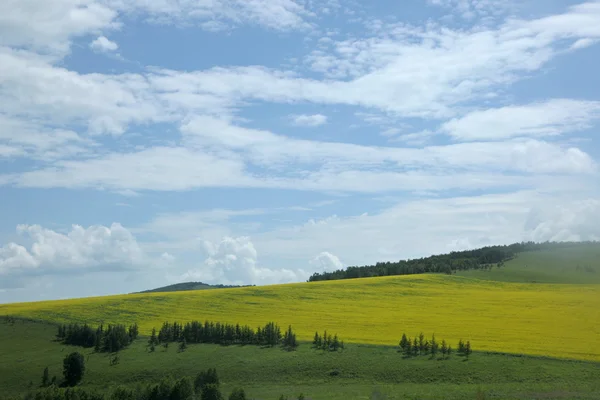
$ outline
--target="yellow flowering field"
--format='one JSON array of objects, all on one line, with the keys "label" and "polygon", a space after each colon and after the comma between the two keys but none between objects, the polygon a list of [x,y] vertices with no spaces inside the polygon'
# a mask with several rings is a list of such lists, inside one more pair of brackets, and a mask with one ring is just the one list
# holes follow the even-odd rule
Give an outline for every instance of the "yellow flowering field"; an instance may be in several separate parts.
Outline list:
[{"label": "yellow flowering field", "polygon": [[454,347],[459,339],[470,340],[475,350],[507,352],[577,359],[600,360],[600,285],[533,284],[486,281],[467,277],[440,275],[414,275],[228,289],[127,295],[0,305],[0,315],[11,315],[58,322],[119,323],[138,323],[144,335],[154,327],[159,328],[164,320],[185,322],[196,319],[257,325],[273,320],[282,326],[292,325],[302,340],[310,340],[316,330],[338,333],[345,342],[396,345],[404,331],[412,337],[422,331],[428,336],[435,332],[437,338],[450,340]]}]

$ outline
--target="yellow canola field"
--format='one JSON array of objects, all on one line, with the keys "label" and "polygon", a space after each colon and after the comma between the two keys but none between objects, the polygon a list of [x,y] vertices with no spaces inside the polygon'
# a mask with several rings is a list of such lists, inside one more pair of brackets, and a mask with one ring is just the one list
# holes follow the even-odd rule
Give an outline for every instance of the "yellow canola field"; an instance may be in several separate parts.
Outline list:
[{"label": "yellow canola field", "polygon": [[301,340],[311,340],[316,330],[337,333],[348,343],[396,345],[404,331],[412,337],[422,331],[428,336],[435,332],[437,338],[449,340],[454,347],[459,339],[470,340],[475,350],[506,352],[600,361],[600,285],[532,284],[497,282],[445,275],[414,275],[229,289],[125,295],[53,301],[0,305],[0,315],[12,315],[56,322],[118,323],[138,323],[143,334],[148,334],[153,327],[159,328],[164,320],[175,321],[208,320],[257,326],[272,320],[284,327],[291,323]]}]

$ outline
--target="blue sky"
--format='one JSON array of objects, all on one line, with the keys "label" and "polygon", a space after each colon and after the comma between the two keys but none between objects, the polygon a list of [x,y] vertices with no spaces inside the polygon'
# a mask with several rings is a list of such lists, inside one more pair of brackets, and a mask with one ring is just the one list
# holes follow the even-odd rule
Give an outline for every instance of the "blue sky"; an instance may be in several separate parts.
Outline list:
[{"label": "blue sky", "polygon": [[363,2],[336,0],[22,0],[0,3],[0,303],[130,292],[187,280],[232,284],[267,284],[306,280],[313,272],[523,240],[600,240],[599,120],[600,1],[425,0]]}]

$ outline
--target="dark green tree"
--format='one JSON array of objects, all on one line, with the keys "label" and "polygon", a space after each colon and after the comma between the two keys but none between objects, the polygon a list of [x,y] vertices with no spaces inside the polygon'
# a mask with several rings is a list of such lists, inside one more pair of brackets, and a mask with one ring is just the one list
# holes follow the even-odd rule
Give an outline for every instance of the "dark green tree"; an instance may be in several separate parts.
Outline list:
[{"label": "dark green tree", "polygon": [[468,360],[469,357],[472,352],[470,341],[467,341],[464,347],[464,353]]},{"label": "dark green tree", "polygon": [[45,367],[42,378],[42,387],[46,387],[50,384],[49,371],[48,367]]},{"label": "dark green tree", "polygon": [[431,354],[434,358],[437,353],[439,348],[439,345],[435,338],[435,334],[433,334],[432,337],[430,347],[431,345]]},{"label": "dark green tree", "polygon": [[445,359],[447,354],[448,346],[446,341],[444,340],[442,340],[441,347],[442,358]]},{"label": "dark green tree", "polygon": [[419,350],[418,339],[419,338],[415,337],[413,342],[412,349],[412,354],[413,356],[417,356],[419,354]]},{"label": "dark green tree", "polygon": [[149,338],[148,345],[150,346],[158,344],[158,339],[156,334],[156,330],[154,327],[152,330],[151,337]]},{"label": "dark green tree", "polygon": [[406,351],[407,344],[408,345],[410,345],[410,343],[405,333],[403,333],[402,337],[399,343],[400,348],[404,351]]},{"label": "dark green tree", "polygon": [[188,400],[193,398],[195,393],[194,392],[194,387],[190,378],[189,377],[185,377],[180,379],[175,383],[171,392],[170,400]]},{"label": "dark green tree", "polygon": [[63,361],[63,374],[66,386],[74,386],[81,381],[84,375],[85,371],[84,356],[78,352],[74,352],[65,357]]},{"label": "dark green tree", "polygon": [[216,369],[210,367],[208,370],[200,372],[196,377],[194,382],[194,386],[197,393],[201,393],[202,389],[208,385],[215,385],[218,387],[220,383]]},{"label": "dark green tree", "polygon": [[187,343],[185,338],[183,338],[179,345],[179,351],[181,352],[185,351],[187,347]]},{"label": "dark green tree", "polygon": [[320,336],[318,332],[315,332],[314,338],[313,341],[313,346],[318,347],[320,347]]},{"label": "dark green tree", "polygon": [[203,387],[201,393],[201,400],[223,400],[223,397],[220,391],[218,386],[214,384],[208,384]]},{"label": "dark green tree", "polygon": [[419,343],[419,354],[425,354],[425,338],[423,333],[421,332],[419,335],[418,339]]},{"label": "dark green tree", "polygon": [[232,391],[228,399],[229,400],[247,400],[247,398],[244,390],[240,388],[237,388]]}]

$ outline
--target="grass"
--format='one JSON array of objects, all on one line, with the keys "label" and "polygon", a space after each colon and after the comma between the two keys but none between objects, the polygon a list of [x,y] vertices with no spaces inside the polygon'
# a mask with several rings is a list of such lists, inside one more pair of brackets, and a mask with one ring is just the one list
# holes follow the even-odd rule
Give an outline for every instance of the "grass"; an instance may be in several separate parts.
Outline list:
[{"label": "grass", "polygon": [[494,268],[490,271],[484,270],[476,270],[459,272],[458,276],[471,277],[481,279],[509,282],[538,283],[571,284],[600,284],[600,244],[589,244],[563,248],[521,253],[514,259],[506,263],[504,267]]},{"label": "grass", "polygon": [[355,344],[338,353],[326,353],[314,350],[304,343],[294,352],[245,346],[190,345],[184,353],[178,353],[173,345],[166,351],[160,347],[155,353],[147,353],[143,337],[120,353],[120,364],[109,367],[108,355],[96,354],[89,350],[62,345],[52,340],[56,329],[48,324],[18,321],[12,325],[2,321],[0,325],[0,386],[3,395],[15,395],[37,386],[41,379],[43,369],[48,365],[51,375],[60,376],[62,359],[71,351],[81,351],[86,357],[86,374],[82,383],[83,387],[104,390],[108,384],[129,386],[157,381],[164,376],[194,376],[198,371],[211,367],[216,367],[220,375],[225,393],[238,386],[244,387],[250,396],[257,399],[277,399],[282,394],[292,397],[303,393],[310,399],[335,400],[380,398],[393,399],[475,399],[479,390],[490,399],[504,399],[567,398],[596,399],[600,397],[600,363],[492,354],[474,353],[467,362],[462,357],[454,356],[448,360],[432,360],[426,356],[406,360],[392,347]]},{"label": "grass", "polygon": [[575,359],[600,360],[598,337],[600,333],[600,285],[560,285],[499,282],[447,275],[414,275],[376,278],[201,291],[139,294],[18,304],[0,305],[0,315],[13,315],[54,322],[123,323],[138,322],[142,334],[148,334],[153,327],[159,327],[165,320],[185,322],[196,319],[249,324],[255,326],[273,320],[285,327],[290,324],[296,329],[300,340],[312,340],[315,330],[337,333],[348,343],[396,345],[404,331],[412,337],[422,331],[428,336],[433,333],[454,343],[461,339],[470,340],[475,350],[519,353]]}]

